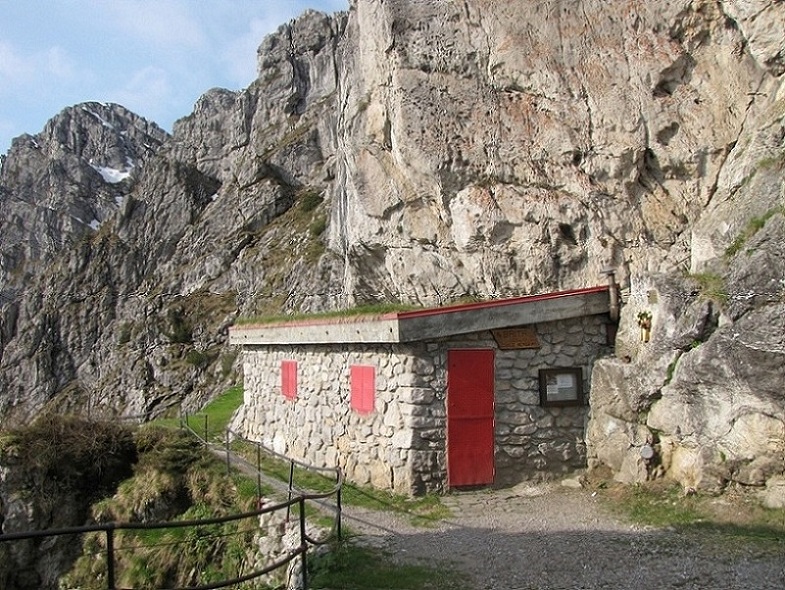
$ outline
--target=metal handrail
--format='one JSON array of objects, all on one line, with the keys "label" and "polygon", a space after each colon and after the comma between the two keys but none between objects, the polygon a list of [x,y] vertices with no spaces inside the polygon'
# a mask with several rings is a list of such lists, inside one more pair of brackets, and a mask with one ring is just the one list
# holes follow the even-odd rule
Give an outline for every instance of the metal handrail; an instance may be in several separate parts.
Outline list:
[{"label": "metal handrail", "polygon": [[[307,499],[316,499],[325,498],[335,494],[340,491],[346,481],[343,472],[340,467],[323,467],[317,466],[294,459],[275,451],[259,442],[248,439],[241,434],[227,427],[225,431],[227,443],[227,453],[231,453],[228,449],[228,439],[230,435],[236,440],[239,439],[252,444],[274,458],[277,458],[290,464],[290,482],[291,490],[296,492]],[[336,484],[331,490],[323,493],[310,492],[294,486],[291,480],[291,473],[294,466],[298,466],[302,468],[310,471],[335,474]],[[205,445],[214,445],[198,432],[191,427],[186,413],[181,419],[181,426],[191,433]]]},{"label": "metal handrail", "polygon": [[[114,532],[118,530],[129,530],[175,528],[203,526],[250,518],[285,509],[289,520],[292,506],[299,505],[300,545],[273,564],[240,577],[211,584],[170,590],[211,590],[230,586],[257,578],[286,565],[299,556],[302,561],[303,588],[307,590],[307,553],[309,545],[323,545],[330,541],[331,535],[320,541],[307,534],[305,523],[305,502],[322,500],[336,495],[336,518],[333,530],[339,540],[342,536],[342,491],[344,476],[340,467],[330,468],[314,466],[282,455],[256,441],[250,441],[227,427],[226,437],[227,470],[231,469],[230,458],[233,454],[229,448],[229,435],[256,445],[259,450],[290,463],[290,474],[288,488],[289,498],[285,501],[243,513],[205,519],[144,523],[118,522],[42,530],[0,534],[0,542],[7,542],[46,537],[101,532],[106,533],[107,569],[107,590],[130,590],[116,588],[114,568]],[[295,465],[311,471],[335,474],[336,483],[333,488],[325,492],[303,491],[294,486],[293,477]],[[180,424],[207,446],[214,446],[191,427],[185,414],[185,420]],[[208,426],[205,419],[205,433]]]},{"label": "metal handrail", "polygon": [[[336,495],[336,504],[335,508],[336,516],[333,528],[330,532],[335,534],[338,539],[342,539],[342,489],[345,482],[345,477],[343,471],[340,467],[320,467],[284,455],[264,445],[260,442],[248,439],[242,434],[227,426],[224,431],[225,449],[228,473],[231,468],[231,456],[235,454],[230,450],[230,439],[248,442],[257,448],[257,465],[255,469],[257,473],[257,480],[258,496],[261,497],[261,481],[260,452],[264,451],[269,456],[289,463],[289,478],[287,492],[290,500],[294,497],[293,492],[307,500],[321,500]],[[336,482],[335,486],[326,492],[312,492],[294,486],[294,466],[298,466],[309,471],[334,474]],[[204,437],[191,427],[188,414],[184,413],[180,418],[181,427],[187,430],[207,446],[217,447],[207,439],[208,425],[208,416],[204,414]],[[322,545],[329,542],[330,536],[320,542],[307,534],[308,541],[315,545]],[[290,510],[287,508],[287,521],[290,516]],[[244,458],[240,457],[242,461],[248,464]]]},{"label": "metal handrail", "polygon": [[256,510],[242,513],[205,519],[174,521],[165,521],[150,523],[121,523],[113,522],[109,523],[33,531],[10,533],[0,535],[0,542],[6,542],[65,535],[73,535],[96,532],[104,532],[107,537],[107,590],[122,590],[115,587],[114,556],[114,532],[120,530],[144,530],[192,527],[223,523],[255,517],[285,509],[295,504],[299,504],[300,524],[300,545],[281,559],[263,568],[233,579],[205,585],[171,589],[172,590],[211,590],[226,587],[259,577],[286,565],[299,556],[302,560],[304,588],[307,588],[307,569],[306,556],[308,548],[308,539],[305,533],[305,498],[301,496],[290,500]]}]

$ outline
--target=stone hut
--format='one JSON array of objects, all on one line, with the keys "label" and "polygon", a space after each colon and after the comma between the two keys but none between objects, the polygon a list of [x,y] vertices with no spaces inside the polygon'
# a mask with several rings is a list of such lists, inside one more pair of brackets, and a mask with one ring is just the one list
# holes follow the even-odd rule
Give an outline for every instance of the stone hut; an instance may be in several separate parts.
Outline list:
[{"label": "stone hut", "polygon": [[374,316],[362,316],[257,325],[237,325],[230,330],[230,342],[243,347],[245,390],[244,434],[284,455],[319,466],[341,465],[350,481],[412,495],[456,487],[514,483],[525,479],[550,477],[586,466],[584,438],[593,361],[609,351],[615,329],[615,289],[608,286]]}]

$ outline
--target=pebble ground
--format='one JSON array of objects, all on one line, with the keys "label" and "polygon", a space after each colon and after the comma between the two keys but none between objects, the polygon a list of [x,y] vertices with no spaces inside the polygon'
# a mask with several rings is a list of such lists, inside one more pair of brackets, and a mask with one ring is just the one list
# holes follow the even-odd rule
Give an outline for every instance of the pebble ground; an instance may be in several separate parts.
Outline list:
[{"label": "pebble ground", "polygon": [[415,527],[403,517],[351,508],[346,513],[348,527],[359,533],[358,542],[382,548],[402,562],[418,563],[463,572],[468,578],[466,589],[488,590],[561,589],[731,589],[752,590],[785,589],[785,557],[747,544],[723,543],[721,538],[634,526],[613,515],[592,490],[566,488],[556,484],[522,484],[514,488],[453,493],[442,500],[452,510],[452,516],[430,528]]}]

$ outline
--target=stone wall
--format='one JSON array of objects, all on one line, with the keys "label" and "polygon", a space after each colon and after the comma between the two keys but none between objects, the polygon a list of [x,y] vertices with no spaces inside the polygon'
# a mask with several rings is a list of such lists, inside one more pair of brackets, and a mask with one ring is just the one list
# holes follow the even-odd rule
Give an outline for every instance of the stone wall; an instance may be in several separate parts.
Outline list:
[{"label": "stone wall", "polygon": [[[321,466],[341,465],[350,481],[409,494],[443,490],[446,485],[446,371],[448,350],[459,348],[490,348],[496,351],[496,451],[497,483],[511,483],[533,477],[541,478],[586,466],[584,435],[588,407],[541,407],[539,393],[539,368],[580,367],[583,373],[583,388],[588,398],[590,372],[594,360],[607,350],[605,315],[535,325],[540,348],[500,350],[490,331],[429,343],[366,345],[248,346],[245,351],[246,435],[285,455]],[[373,412],[364,416],[350,408],[350,366],[367,364],[375,368],[375,403]],[[284,359],[298,361],[298,394],[295,400],[288,400],[281,393],[281,363]]]},{"label": "stone wall", "polygon": [[[550,477],[586,466],[585,426],[587,422],[591,372],[595,359],[610,351],[607,341],[607,316],[591,316],[582,318],[538,324],[536,328],[540,349],[498,350],[496,357],[496,456],[497,483],[514,483],[523,479]],[[539,388],[539,370],[554,367],[581,367],[583,375],[584,406],[544,407],[540,405]]]},{"label": "stone wall", "polygon": [[[319,466],[342,466],[349,480],[410,494],[415,484],[412,477],[412,464],[422,465],[413,448],[419,445],[409,424],[439,422],[444,416],[433,416],[430,406],[434,399],[433,390],[427,391],[412,385],[417,374],[429,371],[418,355],[425,348],[402,345],[353,345],[349,351],[346,346],[296,346],[247,347],[244,360],[245,384],[245,433],[249,438],[260,441],[277,452]],[[355,412],[350,406],[350,369],[351,365],[370,365],[376,368],[375,410],[366,416]],[[296,400],[287,400],[281,393],[281,363],[284,359],[298,361],[298,390]],[[428,465],[435,471],[444,466]]]}]

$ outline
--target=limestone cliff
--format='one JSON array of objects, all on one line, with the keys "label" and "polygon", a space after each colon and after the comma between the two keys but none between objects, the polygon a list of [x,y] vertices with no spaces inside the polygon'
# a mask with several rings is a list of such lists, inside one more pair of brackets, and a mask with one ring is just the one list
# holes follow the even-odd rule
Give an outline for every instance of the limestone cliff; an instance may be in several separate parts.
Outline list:
[{"label": "limestone cliff", "polygon": [[[177,122],[171,137],[115,106],[82,105],[65,110],[39,135],[16,140],[0,171],[2,314],[0,318],[0,416],[19,422],[49,406],[150,417],[169,407],[191,409],[233,379],[234,353],[225,347],[225,328],[238,313],[315,310],[383,300],[437,304],[463,296],[498,297],[597,284],[603,267],[616,268],[625,304],[618,340],[619,359],[604,360],[595,370],[589,440],[593,465],[607,465],[631,480],[665,470],[690,483],[716,467],[726,482],[757,461],[768,465],[758,484],[779,470],[785,421],[783,334],[785,110],[785,4],[777,0],[681,0],[606,2],[598,0],[355,0],[346,14],[306,13],[264,40],[258,50],[259,78],[244,91],[210,90],[196,104],[193,113]],[[641,311],[653,314],[652,340],[641,344],[636,318]],[[653,445],[657,457],[647,465],[638,452],[643,444]],[[73,132],[78,116],[93,125]],[[723,399],[724,417],[710,410]]]}]

